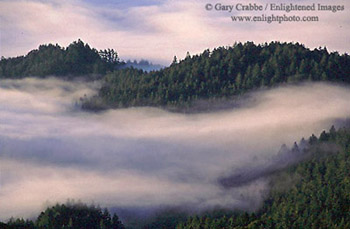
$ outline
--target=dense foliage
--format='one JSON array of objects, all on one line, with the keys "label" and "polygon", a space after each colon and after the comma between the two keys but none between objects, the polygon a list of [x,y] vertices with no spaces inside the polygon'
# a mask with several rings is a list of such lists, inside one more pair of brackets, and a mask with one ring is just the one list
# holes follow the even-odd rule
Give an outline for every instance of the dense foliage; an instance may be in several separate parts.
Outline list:
[{"label": "dense foliage", "polygon": [[99,207],[92,206],[88,206],[84,204],[78,203],[80,204],[72,203],[68,202],[67,204],[56,204],[55,206],[47,208],[45,211],[40,214],[35,223],[29,220],[17,219],[10,219],[10,220],[5,227],[12,228],[46,228],[50,229],[59,228],[75,228],[118,229],[124,229],[124,226],[115,213],[112,217],[106,208],[103,212]]},{"label": "dense foliage", "polygon": [[93,108],[103,104],[109,107],[117,107],[151,105],[159,106],[170,105],[186,105],[198,99],[204,99],[230,96],[239,94],[248,90],[263,87],[270,87],[278,84],[290,82],[298,82],[307,80],[314,81],[330,81],[346,83],[350,83],[350,57],[346,54],[330,53],[325,49],[310,50],[299,44],[273,42],[269,44],[259,45],[249,42],[244,44],[238,43],[231,47],[220,47],[212,51],[206,50],[201,54],[192,56],[188,54],[186,58],[178,63],[175,57],[171,67],[147,73],[136,69],[123,69],[107,74],[105,78],[105,86],[101,88],[98,96],[85,102],[85,108]]},{"label": "dense foliage", "polygon": [[119,59],[117,53],[112,49],[104,50],[99,52],[95,49],[90,48],[89,44],[85,44],[80,40],[79,40],[69,45],[67,48],[63,48],[58,45],[40,45],[39,49],[30,51],[27,55],[13,58],[2,58],[0,62],[0,78],[21,78],[27,76],[46,76],[50,75],[63,76],[71,76],[91,74],[104,74],[108,71],[112,71],[115,66],[119,64]]},{"label": "dense foliage", "polygon": [[[350,228],[350,129],[343,128],[336,131],[332,127],[329,133],[323,132],[318,139],[313,135],[309,140],[309,147],[308,151],[312,151],[313,157],[309,160],[301,163],[290,168],[282,173],[274,176],[272,180],[272,190],[269,197],[265,202],[263,207],[258,213],[239,213],[216,218],[211,216],[193,217],[189,218],[187,222],[181,223],[177,226],[178,229],[215,228]],[[294,179],[294,183],[289,181]]]}]

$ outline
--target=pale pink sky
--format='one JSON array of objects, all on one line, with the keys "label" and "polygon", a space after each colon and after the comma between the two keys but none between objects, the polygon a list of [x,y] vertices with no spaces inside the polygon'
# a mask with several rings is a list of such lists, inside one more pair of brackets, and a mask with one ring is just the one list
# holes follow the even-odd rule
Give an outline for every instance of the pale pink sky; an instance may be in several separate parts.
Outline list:
[{"label": "pale pink sky", "polygon": [[[237,1],[187,0],[166,0],[120,1],[104,0],[100,1],[92,0],[51,0],[47,1],[33,0],[1,0],[0,5],[0,55],[7,57],[22,55],[42,44],[55,43],[65,46],[79,38],[98,49],[113,48],[117,51],[122,59],[139,59],[143,58],[163,64],[169,64],[175,54],[183,59],[188,51],[192,54],[199,53],[208,48],[231,45],[236,41],[252,41],[259,43],[274,41],[299,42],[311,48],[327,46],[328,50],[349,53],[350,47],[349,39],[350,35],[350,5],[347,0],[292,1],[288,2],[283,0],[273,1],[264,0],[246,1],[241,1],[242,5],[251,2],[265,6],[270,3],[281,3],[307,5],[313,3],[327,5],[344,5],[345,9],[336,13],[315,11],[294,13],[265,11],[258,12],[254,11],[239,12],[235,10],[230,13],[216,10],[208,11],[204,7],[209,3],[213,5],[220,3],[224,5],[237,4]],[[319,22],[270,23],[262,22],[232,22],[231,15],[248,15],[259,16],[263,14],[313,16],[319,16]]]}]

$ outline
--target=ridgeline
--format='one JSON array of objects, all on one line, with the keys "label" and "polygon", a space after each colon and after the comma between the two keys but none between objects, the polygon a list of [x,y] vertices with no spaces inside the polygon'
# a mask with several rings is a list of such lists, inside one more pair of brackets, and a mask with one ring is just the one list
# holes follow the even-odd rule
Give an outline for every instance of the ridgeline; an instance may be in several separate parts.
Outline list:
[{"label": "ridgeline", "polygon": [[336,52],[330,53],[325,49],[310,50],[299,44],[273,42],[269,44],[256,45],[250,41],[244,44],[238,43],[231,47],[220,47],[212,51],[206,50],[199,55],[189,56],[178,62],[175,56],[173,63],[168,67],[158,71],[146,72],[133,68],[117,70],[109,73],[104,77],[104,85],[100,90],[97,96],[84,101],[83,108],[90,109],[130,107],[131,106],[147,106],[174,107],[189,106],[198,100],[202,100],[232,97],[255,89],[272,87],[286,83],[294,83],[306,81],[327,81],[343,83],[350,83],[350,57],[346,54],[340,55]]},{"label": "ridgeline", "polygon": [[0,62],[0,78],[22,78],[30,76],[41,77],[50,76],[63,77],[66,79],[72,78],[76,76],[91,75],[93,74],[102,75],[106,74],[106,72],[114,70],[116,66],[122,64],[119,60],[117,53],[112,49],[102,50],[98,52],[97,50],[92,48],[87,44],[80,40],[71,43],[67,48],[61,48],[58,44],[40,45],[38,49],[30,51],[26,56],[21,56],[13,58],[2,58]]},{"label": "ridgeline", "polygon": [[286,43],[274,42],[257,45],[252,42],[243,43],[237,43],[229,47],[220,47],[213,50],[206,50],[200,54],[191,56],[188,52],[186,59],[179,61],[175,56],[173,62],[169,67],[149,72],[134,68],[119,59],[117,52],[112,49],[98,51],[78,39],[67,47],[63,48],[56,44],[42,45],[36,50],[30,51],[27,55],[13,58],[2,58],[0,62],[0,78],[21,78],[29,76],[43,77],[48,76],[54,76],[66,79],[71,79],[77,76],[82,76],[87,79],[96,78],[91,76],[98,75],[104,82],[97,96],[90,98],[84,98],[82,108],[89,110],[96,110],[108,108],[117,108],[135,106],[182,107],[189,107],[197,100],[214,100],[220,98],[227,98],[260,88],[267,88],[287,83],[296,83],[306,81],[326,81],[350,84],[350,58],[348,54],[331,53],[325,48],[311,50],[298,43]]}]

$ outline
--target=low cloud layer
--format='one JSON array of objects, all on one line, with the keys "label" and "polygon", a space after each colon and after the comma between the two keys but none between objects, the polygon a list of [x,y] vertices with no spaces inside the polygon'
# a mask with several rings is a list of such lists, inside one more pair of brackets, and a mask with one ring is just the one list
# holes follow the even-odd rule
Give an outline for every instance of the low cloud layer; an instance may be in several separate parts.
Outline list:
[{"label": "low cloud layer", "polygon": [[35,216],[49,203],[64,202],[69,198],[78,199],[88,203],[94,202],[107,207],[139,208],[163,206],[189,206],[196,210],[217,207],[252,209],[258,207],[268,189],[268,178],[258,177],[229,188],[222,187],[218,181],[220,177],[230,176],[233,171],[247,171],[257,165],[265,165],[276,157],[281,145],[285,143],[290,146],[295,142],[314,133],[318,134],[324,129],[328,129],[336,120],[350,118],[350,89],[321,83],[277,88],[250,94],[250,103],[239,107],[210,113],[188,114],[173,113],[155,108],[135,108],[112,110],[101,113],[87,113],[79,110],[79,97],[95,94],[99,84],[79,82],[66,82],[55,79],[26,79],[22,80],[2,80],[0,86],[0,218],[4,220],[12,216],[27,217]]}]

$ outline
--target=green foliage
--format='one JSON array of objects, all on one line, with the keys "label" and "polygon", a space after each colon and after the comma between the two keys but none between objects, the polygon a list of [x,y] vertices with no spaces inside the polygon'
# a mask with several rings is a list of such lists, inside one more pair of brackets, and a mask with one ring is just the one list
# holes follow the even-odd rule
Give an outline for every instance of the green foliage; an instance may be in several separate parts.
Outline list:
[{"label": "green foliage", "polygon": [[39,228],[90,228],[123,229],[124,227],[117,215],[113,214],[113,219],[106,208],[103,212],[99,207],[92,206],[88,206],[84,204],[76,204],[67,202],[67,204],[56,204],[55,206],[48,208],[43,212],[39,216],[36,221],[36,226]]},{"label": "green foliage", "polygon": [[53,207],[49,207],[44,211],[40,214],[35,222],[29,220],[17,219],[11,218],[7,224],[0,223],[0,228],[21,228],[25,229],[38,228],[45,228],[49,229],[62,228],[75,228],[118,229],[122,229],[126,228],[115,213],[112,218],[107,209],[102,211],[99,207],[91,206],[86,205],[81,203],[67,202],[66,204],[57,204]]},{"label": "green foliage", "polygon": [[262,87],[272,87],[279,84],[291,82],[293,83],[307,80],[318,81],[330,81],[346,83],[350,83],[350,57],[346,54],[330,53],[325,49],[310,50],[299,44],[273,42],[269,44],[256,45],[250,41],[244,44],[238,43],[231,47],[219,47],[212,51],[206,50],[200,55],[188,56],[179,63],[176,57],[170,67],[149,73],[134,69],[124,69],[115,71],[106,75],[105,84],[99,92],[98,99],[94,98],[85,102],[85,108],[99,107],[102,101],[104,107],[150,106],[170,106],[187,105],[198,99],[203,99],[233,96],[254,89]]},{"label": "green foliage", "polygon": [[143,228],[152,229],[160,229],[175,228],[179,221],[180,222],[186,220],[187,216],[188,215],[184,212],[178,209],[163,209],[163,210],[150,219],[147,220],[150,222],[146,222]]},{"label": "green foliage", "polygon": [[0,224],[0,228],[3,228],[2,226],[4,226],[4,228],[21,228],[30,229],[34,229],[35,227],[34,223],[31,221],[30,220],[18,219],[11,218],[8,222],[7,225],[7,227],[3,225]]},{"label": "green foliage", "polygon": [[41,77],[50,75],[61,76],[71,76],[91,74],[104,74],[108,71],[112,71],[116,65],[120,64],[117,53],[112,49],[105,50],[99,52],[95,49],[90,48],[89,44],[85,44],[80,40],[78,40],[69,45],[67,48],[63,48],[58,45],[40,45],[39,49],[30,51],[26,56],[15,57],[17,58],[0,59],[0,78],[20,78],[28,76],[41,76]]},{"label": "green foliage", "polygon": [[313,152],[311,159],[303,162],[290,168],[283,172],[289,177],[298,177],[297,182],[291,183],[286,182],[286,179],[280,174],[274,176],[271,183],[272,189],[269,197],[265,202],[263,207],[257,214],[239,213],[217,218],[218,217],[205,216],[200,218],[196,217],[189,218],[187,222],[179,223],[177,229],[202,228],[350,228],[350,161],[350,129],[343,128],[336,131],[333,126],[328,133],[324,132],[318,138],[313,135],[310,139],[310,146],[309,151]]},{"label": "green foliage", "polygon": [[0,228],[5,229],[7,229],[11,227],[6,224],[1,222],[0,223]]}]

